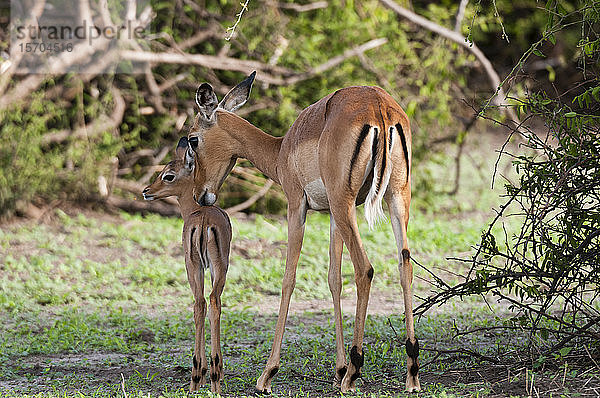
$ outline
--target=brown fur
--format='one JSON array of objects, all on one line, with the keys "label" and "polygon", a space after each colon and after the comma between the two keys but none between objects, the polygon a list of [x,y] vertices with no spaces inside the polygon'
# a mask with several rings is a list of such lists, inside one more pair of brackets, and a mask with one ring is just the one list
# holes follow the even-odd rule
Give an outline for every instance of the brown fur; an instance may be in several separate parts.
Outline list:
[{"label": "brown fur", "polygon": [[[378,87],[349,87],[332,93],[302,111],[285,136],[281,138],[271,136],[225,109],[218,108],[210,121],[199,114],[188,136],[199,138],[195,183],[195,191],[198,198],[206,192],[215,194],[237,158],[248,159],[267,176],[282,186],[288,200],[288,245],[280,308],[271,355],[257,385],[258,391],[269,392],[274,369],[279,367],[282,341],[291,295],[295,285],[296,268],[302,244],[306,211],[312,206],[310,198],[327,198],[312,208],[331,212],[329,284],[334,304],[336,336],[336,374],[347,368],[341,381],[342,392],[354,389],[354,380],[360,375],[360,362],[346,362],[343,338],[340,302],[341,284],[340,268],[343,243],[347,246],[354,266],[357,291],[357,305],[352,347],[356,347],[356,355],[363,355],[362,348],[366,314],[371,282],[370,274],[371,266],[362,244],[356,219],[356,203],[362,202],[374,178],[380,178],[389,167],[389,183],[381,188],[383,197],[387,201],[398,250],[398,258],[405,304],[407,337],[411,342],[415,340],[412,309],[412,264],[401,256],[402,250],[408,250],[407,228],[411,195],[410,176],[411,130],[406,114],[391,96]],[[390,137],[390,126],[401,125],[407,147],[404,148],[399,137]],[[420,390],[418,376],[407,373],[407,391]],[[357,140],[365,124],[373,128],[355,155]],[[376,133],[378,144],[376,153],[372,153],[373,141]],[[408,370],[413,364],[413,359],[408,357]],[[226,103],[235,88],[221,103]]]},{"label": "brown fur", "polygon": [[[211,333],[211,355],[213,359],[211,367],[211,391],[221,393],[220,382],[223,378],[223,361],[217,360],[222,357],[220,345],[220,331],[221,295],[224,287],[229,261],[230,246],[232,234],[231,226],[228,216],[222,209],[212,206],[200,206],[193,200],[193,171],[185,169],[185,148],[178,147],[173,161],[165,166],[154,182],[143,191],[145,198],[154,199],[177,195],[184,224],[182,236],[188,280],[194,296],[195,341],[190,390],[196,391],[205,384],[208,366],[205,349],[204,327],[206,312],[206,302],[204,296],[204,269],[210,265],[212,281],[212,290],[210,294],[210,308],[209,317]],[[167,173],[175,175],[172,182],[163,181],[163,176]]]}]

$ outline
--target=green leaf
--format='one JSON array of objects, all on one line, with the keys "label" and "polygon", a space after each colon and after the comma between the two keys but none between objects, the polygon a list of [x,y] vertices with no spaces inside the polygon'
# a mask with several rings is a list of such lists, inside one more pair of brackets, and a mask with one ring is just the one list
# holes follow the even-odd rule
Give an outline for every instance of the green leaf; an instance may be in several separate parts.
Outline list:
[{"label": "green leaf", "polygon": [[533,50],[533,53],[538,56],[541,57],[545,57],[545,56],[540,50],[536,48],[536,49]]},{"label": "green leaf", "polygon": [[571,352],[572,348],[573,347],[564,347],[559,350],[559,352],[561,357],[563,357],[567,355]]},{"label": "green leaf", "polygon": [[576,112],[572,112],[572,111],[567,113],[566,112],[565,117],[569,118],[576,117],[577,115],[577,113]]},{"label": "green leaf", "polygon": [[547,37],[550,42],[554,45],[556,44],[556,39],[554,34],[552,33],[547,36],[549,37]]},{"label": "green leaf", "polygon": [[600,101],[600,86],[596,86],[592,91],[592,95],[593,97],[596,101]]}]

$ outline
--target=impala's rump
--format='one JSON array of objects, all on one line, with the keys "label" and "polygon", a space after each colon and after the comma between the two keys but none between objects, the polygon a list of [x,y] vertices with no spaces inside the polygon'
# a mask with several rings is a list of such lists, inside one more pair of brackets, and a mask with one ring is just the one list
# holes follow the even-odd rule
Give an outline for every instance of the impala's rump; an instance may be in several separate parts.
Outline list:
[{"label": "impala's rump", "polygon": [[[365,215],[370,227],[384,216],[381,202],[386,192],[392,173],[402,174],[405,182],[408,182],[409,147],[410,137],[406,137],[405,130],[410,134],[408,119],[398,104],[384,91],[376,87],[357,86],[341,89],[327,96],[303,110],[284,138],[281,153],[287,153],[287,159],[280,159],[286,163],[288,172],[296,179],[303,190],[308,208],[321,211],[330,210],[330,188],[327,181],[333,179],[326,175],[332,168],[344,179],[356,205],[365,204]],[[397,140],[396,132],[400,137],[403,150],[394,147]],[[336,176],[334,184],[343,183]]]}]

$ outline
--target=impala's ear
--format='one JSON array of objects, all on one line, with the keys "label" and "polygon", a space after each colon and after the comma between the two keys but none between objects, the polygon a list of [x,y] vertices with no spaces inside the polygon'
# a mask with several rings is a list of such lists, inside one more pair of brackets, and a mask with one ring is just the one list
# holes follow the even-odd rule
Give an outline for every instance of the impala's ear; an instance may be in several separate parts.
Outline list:
[{"label": "impala's ear", "polygon": [[195,164],[195,155],[193,150],[188,146],[187,147],[185,154],[184,165],[185,169],[189,172],[192,172],[194,168]]},{"label": "impala's ear", "polygon": [[184,159],[185,154],[186,156],[186,151],[188,147],[188,141],[187,136],[182,136],[184,137],[181,137],[176,148],[175,153],[176,157],[179,159]]},{"label": "impala's ear", "polygon": [[213,117],[218,106],[218,100],[216,95],[211,85],[207,83],[203,83],[196,91],[195,100],[198,107],[205,120],[209,121],[213,121]]},{"label": "impala's ear", "polygon": [[240,83],[228,92],[221,102],[219,103],[219,107],[231,112],[233,112],[245,104],[248,99],[256,74],[256,71],[254,71]]}]

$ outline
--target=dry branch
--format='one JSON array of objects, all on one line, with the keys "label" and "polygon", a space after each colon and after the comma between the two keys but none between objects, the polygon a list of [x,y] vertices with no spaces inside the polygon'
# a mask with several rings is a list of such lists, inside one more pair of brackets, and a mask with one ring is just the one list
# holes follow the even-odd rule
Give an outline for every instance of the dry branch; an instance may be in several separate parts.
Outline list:
[{"label": "dry branch", "polygon": [[[140,198],[142,192],[145,187],[145,185],[134,181],[117,178],[115,178],[114,183],[114,187],[127,191],[134,194]],[[172,197],[166,198],[161,200],[172,205],[179,205],[176,199]]]},{"label": "dry branch", "polygon": [[160,53],[156,53],[144,51],[139,51],[125,50],[120,53],[122,59],[140,62],[194,65],[198,65],[212,69],[236,71],[246,73],[253,70],[261,71],[260,79],[271,84],[283,84],[283,78],[272,74],[290,75],[295,72],[286,68],[266,64],[258,61],[244,60],[228,57],[221,57],[199,54],[180,54],[164,52]]},{"label": "dry branch", "polygon": [[253,205],[256,201],[266,195],[269,190],[273,184],[273,180],[268,180],[265,184],[260,190],[245,201],[239,204],[226,209],[224,210],[231,215],[244,210],[248,208]]},{"label": "dry branch", "polygon": [[[153,174],[154,173],[161,171],[164,167],[164,165],[149,165],[151,166],[147,166],[141,167],[141,171],[145,171],[147,172],[151,170]],[[134,170],[133,168],[129,167],[124,167],[118,169],[117,175],[121,176],[131,174]]]},{"label": "dry branch", "polygon": [[281,9],[285,9],[294,11],[299,13],[311,11],[318,9],[328,8],[328,1],[317,1],[315,2],[302,5],[293,3],[277,3],[277,6]]},{"label": "dry branch", "polygon": [[[472,53],[482,65],[486,73],[491,84],[495,91],[493,96],[495,105],[499,105],[501,100],[505,99],[506,95],[501,85],[500,77],[489,60],[477,46],[473,42],[469,43],[465,37],[459,32],[450,30],[411,11],[400,6],[392,0],[380,0],[380,2],[401,16],[418,25],[460,45]],[[513,120],[517,120],[516,116],[510,107],[505,110]]]},{"label": "dry branch", "polygon": [[[166,146],[165,146],[159,151],[157,155],[152,158],[151,163],[153,165],[157,165],[162,162],[162,161],[170,151],[172,146],[168,145]],[[150,169],[146,171],[146,173],[137,181],[140,183],[144,183],[156,172],[152,169]]]},{"label": "dry branch", "polygon": [[[46,70],[54,74],[63,72],[69,70],[72,66],[77,65],[94,69],[97,64],[106,62],[108,60],[114,61],[117,55],[117,51],[109,51],[101,58],[99,62],[94,62],[92,65],[88,65],[93,55],[98,52],[105,51],[110,43],[111,40],[101,37],[94,41],[92,46],[86,43],[79,44],[74,47],[72,52],[65,52],[55,58],[51,58],[45,66]],[[36,90],[46,79],[52,76],[52,74],[42,74],[38,73],[29,75],[12,89],[0,97],[0,110],[7,108],[13,104],[18,102],[26,97],[32,92]],[[86,68],[82,72],[89,73]]]},{"label": "dry branch", "polygon": [[387,38],[378,38],[369,41],[359,46],[347,50],[341,55],[334,57],[322,64],[310,69],[309,71],[286,79],[288,84],[293,84],[311,77],[311,76],[319,74],[338,65],[347,59],[361,54],[368,50],[373,49],[387,43]]},{"label": "dry branch", "polygon": [[457,14],[456,20],[455,23],[454,31],[460,33],[460,30],[464,16],[466,7],[468,3],[468,0],[461,0]]},{"label": "dry branch", "polygon": [[325,62],[310,69],[306,72],[298,73],[292,70],[278,66],[250,60],[244,60],[228,57],[221,57],[198,54],[180,54],[164,52],[160,53],[126,50],[120,52],[120,58],[140,62],[197,65],[212,69],[237,71],[247,73],[252,70],[256,70],[260,72],[257,79],[269,84],[280,85],[287,85],[294,84],[312,77],[338,65],[347,59],[358,55],[387,43],[387,38],[377,38],[369,41],[363,44],[347,50],[341,55],[332,58]]},{"label": "dry branch", "polygon": [[[11,53],[10,66],[0,77],[0,109],[2,109],[2,98],[14,74],[17,70],[20,62],[25,53],[19,52],[15,50]],[[23,26],[33,26],[37,25],[37,21],[42,14],[45,7],[45,0],[41,0],[36,2],[30,10],[30,18],[24,22]],[[13,49],[19,48],[22,44],[26,42],[27,38],[25,37],[12,44]]]}]

